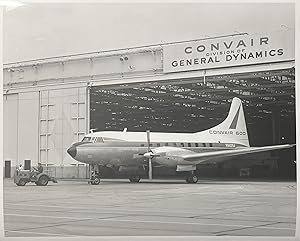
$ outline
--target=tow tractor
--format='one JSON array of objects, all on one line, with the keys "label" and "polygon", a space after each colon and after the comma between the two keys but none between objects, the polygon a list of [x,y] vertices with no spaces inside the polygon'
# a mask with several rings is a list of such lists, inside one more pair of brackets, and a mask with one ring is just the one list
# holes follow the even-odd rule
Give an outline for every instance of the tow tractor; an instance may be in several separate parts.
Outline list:
[{"label": "tow tractor", "polygon": [[46,186],[50,180],[51,181],[54,183],[57,183],[57,180],[53,177],[52,177],[45,173],[44,172],[40,173],[35,169],[31,171],[29,170],[16,170],[14,174],[14,183],[18,186],[23,186],[27,184],[25,183],[34,182],[36,185],[41,186]]}]

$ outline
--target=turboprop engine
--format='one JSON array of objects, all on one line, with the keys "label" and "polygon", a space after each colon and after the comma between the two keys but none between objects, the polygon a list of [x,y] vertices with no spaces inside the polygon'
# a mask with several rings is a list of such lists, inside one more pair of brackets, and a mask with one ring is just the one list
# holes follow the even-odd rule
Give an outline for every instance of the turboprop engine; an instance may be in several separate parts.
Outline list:
[{"label": "turboprop engine", "polygon": [[190,162],[186,161],[182,158],[180,156],[186,155],[194,153],[192,151],[176,147],[169,147],[166,146],[162,147],[158,147],[143,155],[147,158],[152,158],[152,160],[158,164],[166,166],[174,166],[181,165],[190,164]]}]

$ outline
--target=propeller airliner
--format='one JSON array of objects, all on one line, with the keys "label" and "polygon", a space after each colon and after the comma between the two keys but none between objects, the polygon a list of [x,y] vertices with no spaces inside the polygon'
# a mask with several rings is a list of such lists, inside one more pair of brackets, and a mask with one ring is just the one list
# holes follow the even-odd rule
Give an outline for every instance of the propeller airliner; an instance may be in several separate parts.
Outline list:
[{"label": "propeller airliner", "polygon": [[126,128],[122,131],[104,131],[92,132],[86,135],[81,142],[74,143],[67,151],[69,155],[77,161],[90,164],[94,173],[91,184],[100,184],[100,174],[101,167],[105,166],[115,168],[120,171],[127,171],[131,173],[129,179],[132,182],[139,182],[141,177],[139,174],[139,170],[143,169],[148,171],[149,179],[152,179],[152,166],[166,166],[176,168],[176,172],[184,172],[189,173],[186,178],[186,183],[196,183],[199,177],[194,173],[197,164],[202,164],[224,162],[235,156],[239,156],[254,153],[294,147],[294,144],[289,144],[259,147],[250,147],[242,103],[240,99],[235,97],[232,101],[228,116],[223,122],[216,126],[204,131],[193,133],[171,133],[151,132],[147,131],[143,132],[129,132]]}]

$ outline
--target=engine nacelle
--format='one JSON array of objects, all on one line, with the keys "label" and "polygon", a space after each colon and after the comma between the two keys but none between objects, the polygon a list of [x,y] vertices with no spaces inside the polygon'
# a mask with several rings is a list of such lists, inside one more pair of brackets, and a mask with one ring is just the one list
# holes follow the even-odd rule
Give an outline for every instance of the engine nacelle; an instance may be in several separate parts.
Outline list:
[{"label": "engine nacelle", "polygon": [[182,156],[194,153],[192,151],[180,148],[174,147],[169,147],[163,146],[165,147],[159,147],[152,150],[155,155],[157,155],[152,160],[161,165],[169,166],[173,166],[174,167],[178,165],[186,165],[191,163],[187,161],[186,162],[183,158],[179,157]]}]

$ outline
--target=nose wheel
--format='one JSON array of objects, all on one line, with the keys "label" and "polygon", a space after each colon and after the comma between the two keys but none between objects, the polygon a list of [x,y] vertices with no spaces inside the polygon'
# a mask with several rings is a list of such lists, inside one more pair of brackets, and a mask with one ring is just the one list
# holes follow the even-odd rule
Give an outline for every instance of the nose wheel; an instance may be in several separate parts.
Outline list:
[{"label": "nose wheel", "polygon": [[100,183],[100,177],[98,176],[93,176],[89,179],[88,183],[92,185],[99,185]]},{"label": "nose wheel", "polygon": [[100,180],[100,176],[98,170],[99,172],[99,168],[100,167],[96,166],[97,169],[95,171],[95,166],[93,165],[91,165],[91,168],[92,170],[90,174],[90,178],[88,182],[89,184],[94,185],[99,185],[101,181]]},{"label": "nose wheel", "polygon": [[100,183],[100,178],[98,177],[93,177],[95,178],[91,178],[89,181],[90,184],[93,185],[99,185]]}]

